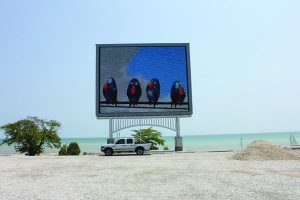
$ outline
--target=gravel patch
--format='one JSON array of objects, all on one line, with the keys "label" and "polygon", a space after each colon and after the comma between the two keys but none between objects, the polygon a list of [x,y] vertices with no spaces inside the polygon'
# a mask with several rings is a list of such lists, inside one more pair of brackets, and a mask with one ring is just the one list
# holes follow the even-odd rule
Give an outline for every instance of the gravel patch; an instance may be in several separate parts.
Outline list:
[{"label": "gravel patch", "polygon": [[0,199],[108,199],[187,199],[256,199],[300,199],[300,192],[299,188],[300,182],[300,161],[292,160],[275,161],[271,160],[261,161],[242,161],[227,158],[233,156],[233,152],[197,153],[182,154],[158,154],[142,156],[113,156],[109,157],[92,155],[67,157],[68,156],[40,156],[34,157],[20,156],[0,156]]}]

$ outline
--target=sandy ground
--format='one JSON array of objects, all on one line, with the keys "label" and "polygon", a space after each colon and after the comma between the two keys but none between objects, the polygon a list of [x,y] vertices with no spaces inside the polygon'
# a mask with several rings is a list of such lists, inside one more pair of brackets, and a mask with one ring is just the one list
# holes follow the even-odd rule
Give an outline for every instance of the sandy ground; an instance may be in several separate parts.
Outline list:
[{"label": "sandy ground", "polygon": [[75,157],[41,156],[34,157],[20,156],[0,156],[0,199],[127,199],[252,199],[291,199],[300,200],[300,161],[239,161],[230,159],[232,152],[228,153],[192,153],[170,154],[156,154],[140,156],[115,156],[109,157],[92,155]]}]

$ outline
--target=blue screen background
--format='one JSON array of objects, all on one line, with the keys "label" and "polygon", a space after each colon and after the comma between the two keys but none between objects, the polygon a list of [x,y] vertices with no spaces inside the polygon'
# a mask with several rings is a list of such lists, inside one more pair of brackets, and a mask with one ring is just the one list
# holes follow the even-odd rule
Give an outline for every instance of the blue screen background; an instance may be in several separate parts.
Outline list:
[{"label": "blue screen background", "polygon": [[156,78],[160,81],[161,89],[161,96],[162,98],[170,96],[170,91],[173,84],[178,79],[182,84],[187,94],[187,88],[186,69],[186,56],[185,47],[139,47],[134,55],[128,64],[127,72],[129,76],[133,77],[138,75],[142,76],[146,79]]}]

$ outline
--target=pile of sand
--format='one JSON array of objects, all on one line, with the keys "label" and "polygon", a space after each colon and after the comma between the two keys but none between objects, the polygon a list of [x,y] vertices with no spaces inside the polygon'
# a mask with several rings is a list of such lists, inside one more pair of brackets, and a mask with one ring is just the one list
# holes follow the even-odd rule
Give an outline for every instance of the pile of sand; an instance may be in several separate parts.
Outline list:
[{"label": "pile of sand", "polygon": [[267,141],[263,141],[257,140],[258,141],[254,141],[250,144],[244,149],[237,153],[233,154],[233,159],[238,160],[298,160],[300,159],[300,155],[297,154],[293,152],[282,148]]}]

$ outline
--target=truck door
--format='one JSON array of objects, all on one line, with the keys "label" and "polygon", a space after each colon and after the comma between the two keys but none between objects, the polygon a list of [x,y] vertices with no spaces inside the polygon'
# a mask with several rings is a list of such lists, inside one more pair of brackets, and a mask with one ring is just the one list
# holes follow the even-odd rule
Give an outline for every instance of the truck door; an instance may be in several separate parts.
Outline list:
[{"label": "truck door", "polygon": [[124,151],[125,145],[126,147],[125,143],[125,139],[120,139],[115,143],[115,147],[114,150],[117,151]]},{"label": "truck door", "polygon": [[129,151],[134,151],[134,144],[133,139],[129,138],[131,139],[126,139],[126,150]]}]

